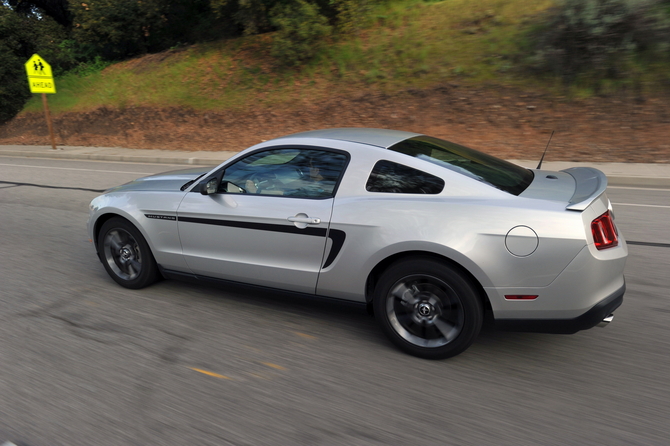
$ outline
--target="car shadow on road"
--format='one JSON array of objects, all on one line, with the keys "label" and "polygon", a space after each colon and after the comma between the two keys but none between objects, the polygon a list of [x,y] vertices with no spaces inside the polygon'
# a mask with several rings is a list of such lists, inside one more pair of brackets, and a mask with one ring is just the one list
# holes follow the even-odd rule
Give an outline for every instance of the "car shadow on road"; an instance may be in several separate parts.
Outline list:
[{"label": "car shadow on road", "polygon": [[[373,343],[375,348],[396,350],[379,329],[374,317],[363,303],[342,300],[233,283],[224,284],[205,282],[186,283],[189,281],[168,280],[156,286],[161,287],[168,287],[180,294],[185,294],[212,302],[229,303],[243,302],[245,306],[255,307],[259,316],[265,313],[277,313],[297,316],[317,324],[336,324],[341,330],[354,331],[362,341]],[[489,314],[485,319],[480,335],[470,349],[474,353],[490,355],[494,357],[523,354],[543,356],[543,352],[550,352],[554,349],[562,349],[562,344],[572,336],[502,331],[496,329],[492,318]],[[229,311],[229,305],[225,305],[222,311]]]}]

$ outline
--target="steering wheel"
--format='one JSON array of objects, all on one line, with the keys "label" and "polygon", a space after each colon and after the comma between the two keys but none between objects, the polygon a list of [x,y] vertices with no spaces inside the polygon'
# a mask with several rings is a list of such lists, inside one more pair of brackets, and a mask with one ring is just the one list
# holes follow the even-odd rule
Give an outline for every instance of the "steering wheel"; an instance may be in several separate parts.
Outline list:
[{"label": "steering wheel", "polygon": [[275,173],[261,173],[252,175],[249,179],[253,182],[256,189],[256,193],[259,193],[263,190],[273,189],[276,185],[276,181],[277,179]]},{"label": "steering wheel", "polygon": [[297,167],[296,166],[295,171],[298,175],[299,179],[303,179],[305,176],[306,175],[304,171],[303,172],[304,167]]}]

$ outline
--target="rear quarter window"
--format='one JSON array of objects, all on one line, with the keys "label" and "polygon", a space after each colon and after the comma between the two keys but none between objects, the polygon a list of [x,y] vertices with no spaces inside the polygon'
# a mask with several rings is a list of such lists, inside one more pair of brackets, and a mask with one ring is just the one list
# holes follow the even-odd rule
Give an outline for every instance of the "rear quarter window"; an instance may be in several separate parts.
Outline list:
[{"label": "rear quarter window", "polygon": [[400,164],[385,160],[381,160],[376,163],[366,183],[366,190],[370,192],[391,193],[424,194],[438,194],[443,190],[445,183],[441,178],[435,176],[419,170]]}]

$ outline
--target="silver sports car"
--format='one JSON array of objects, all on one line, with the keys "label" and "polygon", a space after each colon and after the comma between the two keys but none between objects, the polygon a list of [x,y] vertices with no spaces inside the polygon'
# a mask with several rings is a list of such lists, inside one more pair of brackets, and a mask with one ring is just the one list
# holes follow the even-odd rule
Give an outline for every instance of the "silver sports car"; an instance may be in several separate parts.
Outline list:
[{"label": "silver sports car", "polygon": [[488,311],[498,328],[540,332],[571,333],[611,322],[613,311],[622,303],[625,286],[623,273],[628,246],[615,226],[604,174],[593,168],[573,168],[562,171],[529,170],[460,145],[416,133],[373,129],[331,129],[290,135],[253,146],[215,168],[189,169],[146,177],[109,190],[91,202],[88,229],[104,267],[115,282],[127,288],[143,288],[161,277],[235,282],[368,304],[389,340],[404,351],[424,358],[445,358],[461,353],[473,343]]}]

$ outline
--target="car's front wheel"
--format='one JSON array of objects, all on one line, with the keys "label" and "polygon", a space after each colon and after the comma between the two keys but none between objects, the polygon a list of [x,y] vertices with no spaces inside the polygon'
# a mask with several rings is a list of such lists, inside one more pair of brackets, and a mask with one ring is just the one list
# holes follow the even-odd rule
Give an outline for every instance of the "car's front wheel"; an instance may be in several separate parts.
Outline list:
[{"label": "car's front wheel", "polygon": [[375,315],[382,329],[392,342],[402,350],[415,356],[432,359],[442,359],[454,356],[464,351],[473,343],[480,331],[483,320],[483,310],[481,301],[475,288],[469,279],[457,269],[447,264],[428,257],[414,257],[401,260],[393,264],[381,275],[376,286],[373,303]]},{"label": "car's front wheel", "polygon": [[138,229],[125,219],[114,217],[105,222],[101,227],[98,237],[98,253],[106,270],[113,280],[126,288],[137,289],[145,287],[156,281],[159,275],[157,266],[154,258],[146,241]]}]

